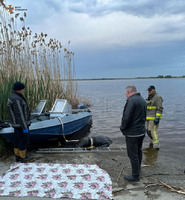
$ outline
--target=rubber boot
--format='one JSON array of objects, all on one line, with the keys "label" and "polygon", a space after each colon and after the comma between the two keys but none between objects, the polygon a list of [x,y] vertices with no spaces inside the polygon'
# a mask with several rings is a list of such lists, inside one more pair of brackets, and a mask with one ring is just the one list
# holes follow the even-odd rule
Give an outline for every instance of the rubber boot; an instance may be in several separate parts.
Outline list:
[{"label": "rubber boot", "polygon": [[155,143],[157,144],[154,144],[152,149],[150,150],[154,151],[158,151],[159,149],[159,143]]},{"label": "rubber boot", "polygon": [[20,162],[21,159],[19,155],[19,149],[18,148],[14,148],[14,153],[16,162]]},{"label": "rubber boot", "polygon": [[21,160],[22,159],[18,156],[15,156],[15,158],[16,162],[20,162]]},{"label": "rubber boot", "polygon": [[153,144],[150,142],[149,146],[143,150],[149,151],[153,148]]},{"label": "rubber boot", "polygon": [[19,150],[20,160],[21,164],[22,163],[34,162],[36,160],[34,158],[30,157],[27,156],[26,151],[27,150]]}]

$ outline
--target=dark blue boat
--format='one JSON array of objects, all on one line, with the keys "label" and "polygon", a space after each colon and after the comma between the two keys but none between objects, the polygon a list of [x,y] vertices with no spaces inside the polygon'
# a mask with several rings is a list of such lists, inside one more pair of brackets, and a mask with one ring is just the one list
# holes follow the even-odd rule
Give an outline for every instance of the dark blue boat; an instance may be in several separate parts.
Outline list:
[{"label": "dark blue boat", "polygon": [[[32,146],[39,144],[44,144],[45,142],[59,140],[63,141],[74,140],[78,140],[87,135],[89,132],[92,125],[92,113],[84,106],[80,105],[78,109],[73,110],[70,104],[67,100],[57,99],[55,102],[53,107],[51,111],[47,113],[42,113],[47,100],[41,100],[32,115],[32,123],[30,127],[29,140],[29,145]],[[8,122],[4,123],[4,128],[0,129],[0,134],[10,142],[13,142],[13,134],[14,130]]]}]

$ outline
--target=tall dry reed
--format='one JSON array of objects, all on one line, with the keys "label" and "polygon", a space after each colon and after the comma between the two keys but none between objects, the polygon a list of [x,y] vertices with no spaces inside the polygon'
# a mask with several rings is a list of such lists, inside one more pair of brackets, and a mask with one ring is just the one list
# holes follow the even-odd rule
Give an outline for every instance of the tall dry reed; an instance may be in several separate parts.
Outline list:
[{"label": "tall dry reed", "polygon": [[[25,26],[26,12],[21,17],[19,13],[13,14],[8,13],[2,3],[4,1],[0,1],[0,119],[3,120],[8,119],[7,108],[7,100],[10,93],[11,93],[14,82],[19,81],[24,83],[26,87],[25,90],[25,96],[32,111],[40,100],[44,99],[48,100],[47,107],[49,111],[56,98],[63,98],[69,100],[72,104],[79,103],[76,96],[77,90],[77,85],[75,81],[73,81],[75,77],[75,69],[73,60],[74,54],[73,52],[69,51],[69,47],[64,49],[62,45],[57,39],[48,39],[48,35],[43,33],[37,34],[38,33],[33,34],[30,28]],[[21,23],[21,30],[18,28]]]}]

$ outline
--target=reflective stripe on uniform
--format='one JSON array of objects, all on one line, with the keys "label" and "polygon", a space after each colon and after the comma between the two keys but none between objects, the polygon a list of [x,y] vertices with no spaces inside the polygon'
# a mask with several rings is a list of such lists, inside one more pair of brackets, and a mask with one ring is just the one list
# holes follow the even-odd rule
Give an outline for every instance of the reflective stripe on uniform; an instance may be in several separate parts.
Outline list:
[{"label": "reflective stripe on uniform", "polygon": [[147,120],[154,120],[156,118],[154,117],[146,117]]},{"label": "reflective stripe on uniform", "polygon": [[156,113],[156,116],[160,117],[161,120],[162,118],[162,114],[160,113]]},{"label": "reflective stripe on uniform", "polygon": [[154,125],[153,134],[153,144],[155,147],[156,149],[159,145],[159,142],[157,133],[156,129],[156,125]]},{"label": "reflective stripe on uniform", "polygon": [[147,106],[147,109],[151,109],[150,110],[158,108],[155,106]]},{"label": "reflective stripe on uniform", "polygon": [[154,125],[154,129],[153,134],[154,132],[153,137],[154,135],[153,141],[154,139],[153,144],[158,143],[159,143],[159,142],[156,129],[156,125]]}]

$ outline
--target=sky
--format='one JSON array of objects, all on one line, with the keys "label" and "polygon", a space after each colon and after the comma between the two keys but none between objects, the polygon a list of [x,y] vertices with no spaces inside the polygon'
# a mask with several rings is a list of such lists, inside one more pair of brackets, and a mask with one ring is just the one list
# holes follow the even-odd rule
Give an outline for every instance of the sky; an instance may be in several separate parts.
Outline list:
[{"label": "sky", "polygon": [[147,77],[154,77],[160,75],[167,76],[165,75],[180,76],[185,75],[185,0],[39,0],[35,1],[31,0],[6,0],[5,5],[19,6],[23,9],[27,9],[27,13],[26,26],[29,26],[33,32],[39,33],[43,32],[48,34],[49,37],[54,38],[62,42],[63,46],[68,48],[68,41],[71,41],[69,48],[74,52],[74,61],[76,72],[76,78],[82,79],[97,78],[124,78]]}]

